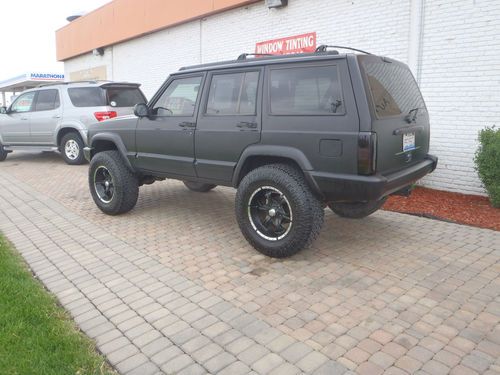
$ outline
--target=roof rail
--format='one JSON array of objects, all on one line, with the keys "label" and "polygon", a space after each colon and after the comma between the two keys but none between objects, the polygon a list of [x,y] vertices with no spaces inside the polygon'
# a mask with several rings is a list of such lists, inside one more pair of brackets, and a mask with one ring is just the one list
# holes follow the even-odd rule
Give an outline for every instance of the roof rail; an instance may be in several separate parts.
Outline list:
[{"label": "roof rail", "polygon": [[368,55],[372,55],[372,53],[362,50],[354,48],[342,46],[326,45],[321,45],[317,47],[315,51],[317,53],[327,52],[327,49],[330,48],[338,48],[350,50],[360,52]]},{"label": "roof rail", "polygon": [[261,56],[276,56],[272,54],[260,53],[243,53],[238,56],[237,61],[246,60],[248,56],[256,56],[254,57]]},{"label": "roof rail", "polygon": [[85,83],[94,84],[100,81],[92,80],[83,80],[81,81],[71,81],[59,82],[47,83],[43,83],[37,86],[37,88],[42,87],[58,85],[66,85],[76,83]]},{"label": "roof rail", "polygon": [[111,82],[113,81],[105,80],[81,80],[77,81],[71,81],[59,82],[47,83],[43,83],[35,87],[37,88],[49,86],[60,85],[77,84],[82,83],[95,84],[103,82],[105,83],[107,82]]}]

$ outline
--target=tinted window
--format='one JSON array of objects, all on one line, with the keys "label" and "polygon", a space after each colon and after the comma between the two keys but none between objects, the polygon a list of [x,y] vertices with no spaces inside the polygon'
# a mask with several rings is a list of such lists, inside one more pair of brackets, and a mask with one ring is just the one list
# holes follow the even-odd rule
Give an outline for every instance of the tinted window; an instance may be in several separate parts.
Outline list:
[{"label": "tinted window", "polygon": [[172,81],[160,98],[155,104],[153,108],[153,114],[160,116],[191,116],[194,114],[194,110],[200,87],[202,77],[191,77],[189,78],[182,78]]},{"label": "tinted window", "polygon": [[292,68],[275,69],[271,70],[270,86],[271,106],[271,113],[276,114],[298,115],[321,114],[319,115],[334,114],[340,114],[344,113],[344,108],[338,74],[336,66],[326,66],[316,67]]},{"label": "tinted window", "polygon": [[104,95],[104,91],[98,87],[83,87],[81,88],[69,88],[68,91],[72,104],[76,107],[91,107],[106,106],[106,101]]},{"label": "tinted window", "polygon": [[18,97],[11,107],[11,111],[14,112],[26,112],[30,111],[32,106],[35,95],[35,92],[31,92],[22,95]]},{"label": "tinted window", "polygon": [[259,72],[245,72],[247,73],[224,74],[219,74],[212,77],[208,99],[206,113],[210,115],[253,115],[256,111],[257,90],[258,84]]},{"label": "tinted window", "polygon": [[113,107],[132,107],[139,103],[145,103],[146,101],[141,91],[137,88],[119,88],[109,87],[111,88],[106,88],[108,101],[108,104]]},{"label": "tinted window", "polygon": [[370,88],[371,96],[376,113],[379,118],[407,114],[411,109],[424,107],[425,106],[419,89],[411,73],[407,67],[398,64],[381,62],[364,62],[362,65],[364,69],[368,82]]},{"label": "tinted window", "polygon": [[58,90],[53,89],[51,90],[44,90],[38,91],[35,107],[35,111],[53,110],[59,106],[59,97]]}]

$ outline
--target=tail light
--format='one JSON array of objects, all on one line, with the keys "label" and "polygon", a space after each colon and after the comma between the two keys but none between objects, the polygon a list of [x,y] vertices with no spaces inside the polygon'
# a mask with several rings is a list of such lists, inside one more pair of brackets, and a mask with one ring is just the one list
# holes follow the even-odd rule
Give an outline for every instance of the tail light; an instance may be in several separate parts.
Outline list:
[{"label": "tail light", "polygon": [[106,120],[117,117],[117,112],[113,111],[108,111],[104,112],[95,112],[94,115],[96,119],[100,122],[104,120]]},{"label": "tail light", "polygon": [[376,148],[377,142],[376,133],[366,132],[360,132],[358,138],[358,173],[364,175],[370,175],[375,173],[376,167]]}]

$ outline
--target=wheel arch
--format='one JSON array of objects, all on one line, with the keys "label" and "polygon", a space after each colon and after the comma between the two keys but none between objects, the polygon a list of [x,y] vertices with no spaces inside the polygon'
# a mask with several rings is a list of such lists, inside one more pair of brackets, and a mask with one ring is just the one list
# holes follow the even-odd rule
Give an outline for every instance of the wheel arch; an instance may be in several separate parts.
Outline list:
[{"label": "wheel arch", "polygon": [[127,151],[125,146],[122,140],[118,135],[111,133],[100,133],[93,136],[90,143],[90,159],[96,154],[100,152],[113,150],[117,150],[121,156],[127,168],[134,172],[134,169],[131,164],[127,156]]},{"label": "wheel arch", "polygon": [[63,137],[67,134],[73,132],[78,134],[82,139],[85,145],[86,141],[86,139],[82,135],[82,131],[81,126],[75,123],[65,123],[60,126],[57,130],[55,138],[55,144],[59,147],[61,146],[61,142]]},{"label": "wheel arch", "polygon": [[256,168],[265,165],[279,163],[288,164],[292,165],[302,172],[309,186],[314,194],[319,198],[323,198],[321,191],[309,173],[313,168],[310,162],[303,152],[295,148],[286,146],[264,145],[254,145],[245,149],[238,162],[233,173],[232,183],[233,187],[237,188],[244,177],[247,173]]}]

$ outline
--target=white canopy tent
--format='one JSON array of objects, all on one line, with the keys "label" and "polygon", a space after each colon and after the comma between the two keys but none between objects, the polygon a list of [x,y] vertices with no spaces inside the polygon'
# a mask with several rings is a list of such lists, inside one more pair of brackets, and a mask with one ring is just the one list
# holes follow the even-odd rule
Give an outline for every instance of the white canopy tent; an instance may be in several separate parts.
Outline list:
[{"label": "white canopy tent", "polygon": [[14,95],[19,92],[21,92],[28,89],[37,87],[45,83],[64,82],[64,74],[57,73],[37,72],[28,72],[26,73],[0,82],[0,91],[2,94],[2,101],[1,105],[6,107],[7,103],[6,98],[6,93],[11,93]]}]

